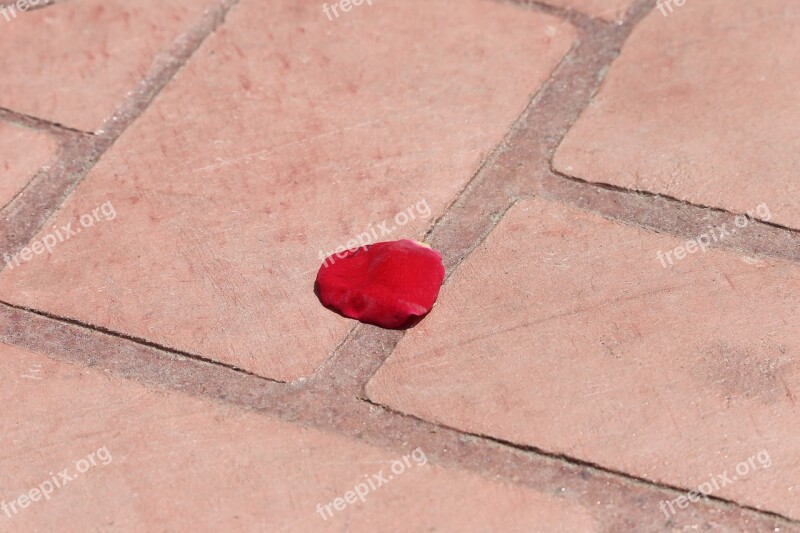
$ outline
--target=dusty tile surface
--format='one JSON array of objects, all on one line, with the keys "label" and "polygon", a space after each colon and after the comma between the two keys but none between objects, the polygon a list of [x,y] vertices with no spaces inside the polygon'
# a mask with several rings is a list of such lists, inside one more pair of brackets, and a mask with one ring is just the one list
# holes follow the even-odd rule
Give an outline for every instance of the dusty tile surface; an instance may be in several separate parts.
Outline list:
[{"label": "dusty tile surface", "polygon": [[796,518],[800,517],[800,442],[795,438],[800,378],[798,325],[800,321],[800,268],[786,263],[762,262],[718,251],[696,252],[664,269],[656,254],[682,244],[676,239],[625,226],[536,199],[517,205],[446,286],[434,312],[405,338],[367,387],[368,398],[392,408],[465,431],[487,435],[573,457],[672,486],[694,488],[720,474],[735,478],[738,465],[763,452],[737,479],[714,490],[715,495]]},{"label": "dusty tile surface", "polygon": [[164,48],[202,12],[202,7],[210,2],[195,0],[141,0],[133,3],[120,0],[84,0],[54,3],[45,9],[37,9],[22,13],[8,21],[0,17],[3,47],[7,52],[0,57],[0,106],[9,109],[85,131],[96,131],[129,91],[133,90],[144,76],[157,52]]},{"label": "dusty tile surface", "polygon": [[6,122],[0,121],[0,208],[8,204],[40,169],[45,166],[55,154],[58,148],[56,140],[48,134]]},{"label": "dusty tile surface", "polygon": [[800,6],[792,0],[713,0],[687,3],[665,17],[656,9],[634,32],[595,99],[558,150],[554,166],[563,173],[591,181],[662,194],[743,214],[764,201],[771,207],[774,222],[796,228],[800,227],[800,206],[795,199],[800,195],[800,122],[796,102],[800,84],[800,73],[794,60],[800,52],[796,29]]},{"label": "dusty tile surface", "polygon": [[607,20],[621,20],[628,6],[633,2],[630,0],[545,0],[544,3],[584,13],[593,17],[601,18]]},{"label": "dusty tile surface", "polygon": [[[0,206],[4,269],[0,273],[0,343],[0,531],[638,531],[800,532],[800,443],[798,439],[800,235],[795,178],[798,168],[796,3],[789,0],[542,0],[331,1],[263,0],[61,0],[8,21],[0,6]],[[433,226],[428,238],[452,272],[431,315],[406,333],[359,325],[322,308],[312,290],[322,257],[360,242],[421,237]],[[734,215],[747,211],[773,225]]]},{"label": "dusty tile surface", "polygon": [[[173,393],[154,391],[96,370],[72,366],[16,348],[0,345],[4,386],[0,396],[6,409],[0,423],[3,445],[0,460],[3,476],[0,498],[7,510],[0,508],[0,529],[22,531],[44,531],[69,527],[73,530],[165,530],[188,529],[238,531],[389,531],[402,524],[406,531],[450,530],[519,531],[552,531],[561,525],[572,531],[594,531],[594,525],[583,509],[529,489],[505,485],[473,475],[446,470],[429,462],[424,450],[398,455],[321,432],[297,427],[276,420]],[[49,480],[52,472],[61,486],[42,488],[49,496],[33,493],[34,502],[18,499]],[[365,502],[346,494],[368,477],[376,487],[359,487]],[[335,503],[341,509],[316,509],[346,496],[350,504]],[[69,481],[59,475],[65,468]]]},{"label": "dusty tile surface", "polygon": [[[330,22],[315,5],[285,1],[275,4],[274,17],[287,23],[265,32],[258,2],[243,2],[140,120],[117,143],[89,175],[53,222],[60,226],[110,201],[118,216],[112,221],[96,225],[60,245],[57,252],[34,260],[0,278],[0,297],[8,301],[65,316],[224,362],[280,381],[308,375],[354,324],[322,308],[312,291],[321,251],[330,252],[385,220],[393,231],[379,240],[421,236],[491,151],[571,44],[573,29],[556,19],[508,4],[471,0],[455,11],[441,3],[407,2],[365,6]],[[530,48],[541,51],[524,63],[516,59]],[[410,210],[415,220],[408,222],[397,213]]]}]

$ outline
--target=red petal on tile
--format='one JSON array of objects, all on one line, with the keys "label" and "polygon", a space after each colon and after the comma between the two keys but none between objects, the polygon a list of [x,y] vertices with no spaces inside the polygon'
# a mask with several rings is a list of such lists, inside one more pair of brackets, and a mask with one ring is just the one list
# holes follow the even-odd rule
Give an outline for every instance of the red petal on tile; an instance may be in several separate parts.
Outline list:
[{"label": "red petal on tile", "polygon": [[445,273],[440,254],[426,245],[410,240],[395,241],[378,243],[332,255],[325,260],[318,273],[315,288],[317,295],[324,306],[350,318],[387,328],[396,329],[412,326],[431,310],[437,298]]}]

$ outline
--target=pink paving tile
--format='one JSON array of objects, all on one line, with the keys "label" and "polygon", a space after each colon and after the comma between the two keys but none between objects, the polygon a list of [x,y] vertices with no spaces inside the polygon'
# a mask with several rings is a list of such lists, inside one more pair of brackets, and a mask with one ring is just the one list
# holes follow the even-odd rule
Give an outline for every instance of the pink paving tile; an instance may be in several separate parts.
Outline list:
[{"label": "pink paving tile", "polygon": [[743,214],[763,202],[770,206],[774,222],[800,228],[800,180],[800,109],[795,104],[800,86],[800,72],[794,59],[800,55],[800,43],[796,31],[800,7],[794,0],[710,0],[683,4],[665,17],[657,9],[636,29],[594,101],[568,135],[556,154],[555,167],[566,174],[591,181],[662,194]]},{"label": "pink paving tile", "polygon": [[[330,252],[385,220],[396,229],[379,240],[421,236],[476,171],[572,43],[574,30],[557,19],[501,2],[468,0],[455,11],[447,3],[414,1],[365,5],[329,22],[317,3],[274,2],[269,17],[283,23],[265,30],[262,4],[243,1],[176,79],[92,171],[53,222],[59,226],[109,201],[119,216],[59,245],[58,252],[34,260],[0,277],[0,297],[14,303],[40,309],[225,362],[274,379],[290,380],[309,375],[355,324],[322,308],[312,291],[321,251]],[[407,224],[397,214],[410,208],[416,219]]]},{"label": "pink paving tile", "polygon": [[766,262],[716,251],[699,251],[663,268],[656,254],[682,245],[676,239],[621,225],[539,199],[519,203],[444,288],[434,313],[407,335],[367,387],[368,398],[391,408],[469,432],[483,434],[565,455],[659,482],[693,489],[717,475],[735,476],[738,464],[766,450],[736,481],[711,492],[717,496],[800,519],[800,441],[795,437],[800,385],[800,334],[800,267],[786,263]]},{"label": "pink paving tile", "polygon": [[44,9],[37,9],[22,13],[8,21],[0,16],[4,52],[0,60],[0,106],[9,109],[86,131],[96,131],[129,91],[134,89],[144,76],[156,54],[189,27],[189,23],[200,16],[208,2],[195,0],[139,0],[132,2],[121,0],[82,0],[56,3]]},{"label": "pink paving tile", "polygon": [[[156,391],[94,370],[69,365],[16,348],[0,345],[3,415],[0,419],[2,486],[0,490],[0,529],[22,531],[63,530],[65,523],[74,531],[210,530],[217,531],[359,531],[422,530],[551,531],[561,525],[571,531],[594,531],[594,525],[584,508],[531,489],[502,484],[475,475],[445,469],[428,462],[423,448],[406,454],[376,449],[338,436],[302,428],[256,414],[170,392]],[[32,502],[18,499],[52,477],[63,484],[62,470],[73,479]],[[368,477],[375,486],[359,486],[364,502],[347,494]],[[326,511],[316,509],[340,498],[349,498]]]},{"label": "pink paving tile", "polygon": [[0,208],[8,204],[23,188],[34,175],[51,160],[58,148],[56,140],[48,134],[6,122],[0,121]]},{"label": "pink paving tile", "polygon": [[576,11],[595,17],[607,20],[621,20],[626,10],[632,2],[632,0],[545,0],[543,3]]}]

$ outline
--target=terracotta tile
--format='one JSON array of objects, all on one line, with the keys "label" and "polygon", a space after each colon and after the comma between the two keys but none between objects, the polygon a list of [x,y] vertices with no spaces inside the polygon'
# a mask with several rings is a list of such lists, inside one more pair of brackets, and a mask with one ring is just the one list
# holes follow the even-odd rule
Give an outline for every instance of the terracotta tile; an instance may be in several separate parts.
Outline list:
[{"label": "terracotta tile", "polygon": [[595,99],[568,135],[556,154],[555,165],[559,171],[582,179],[662,194],[743,214],[764,201],[771,209],[773,222],[800,228],[800,207],[795,200],[800,194],[800,183],[796,178],[800,169],[800,110],[791,105],[800,89],[800,71],[793,60],[800,52],[800,40],[796,38],[796,22],[800,13],[800,6],[792,0],[766,0],[760,3],[743,0],[713,0],[686,3],[665,17],[656,9],[636,28]]},{"label": "terracotta tile", "polygon": [[[429,463],[422,448],[403,462],[403,454],[374,448],[330,434],[302,428],[256,414],[165,391],[157,391],[92,370],[56,362],[44,356],[0,344],[1,374],[4,385],[0,397],[6,407],[0,425],[3,443],[0,461],[3,477],[0,499],[9,511],[0,508],[0,527],[23,531],[55,530],[67,523],[72,530],[95,531],[175,530],[276,531],[389,531],[403,525],[404,530],[524,530],[551,531],[562,523],[572,531],[593,531],[593,523],[582,508],[528,488],[506,485]],[[326,514],[325,520],[316,508],[342,496],[374,474],[384,479],[384,486],[360,486],[365,499]],[[50,478],[65,469],[72,480],[24,508],[8,505]],[[94,452],[94,465],[77,463]]]},{"label": "terracotta tile", "polygon": [[800,267],[785,263],[764,262],[717,251],[697,252],[664,269],[656,255],[681,245],[676,239],[621,225],[558,205],[538,200],[519,203],[444,288],[433,314],[405,337],[368,386],[368,398],[391,408],[469,432],[483,434],[565,455],[659,482],[694,489],[715,475],[733,475],[738,464],[765,450],[773,466],[750,468],[749,474],[711,494],[800,519],[800,441],[795,437],[800,385],[800,335]]},{"label": "terracotta tile", "polygon": [[584,13],[593,17],[600,18],[607,20],[621,20],[626,10],[632,2],[632,0],[545,0],[544,3]]},{"label": "terracotta tile", "polygon": [[26,11],[8,21],[0,16],[0,31],[3,35],[3,49],[7,51],[0,60],[0,106],[85,131],[96,131],[129,91],[133,90],[144,76],[156,54],[170,43],[198,17],[209,2],[190,0],[142,0],[135,2],[120,0],[82,0],[77,2],[59,2],[45,8]]},{"label": "terracotta tile", "polygon": [[44,167],[56,153],[58,145],[54,138],[48,134],[6,122],[0,121],[0,171],[3,175],[0,179],[0,208],[8,204],[24,187],[40,168]]},{"label": "terracotta tile", "polygon": [[310,374],[355,323],[323,309],[313,293],[313,281],[321,261],[317,254],[343,245],[365,231],[411,207],[416,219],[379,240],[421,236],[478,168],[570,45],[575,31],[557,19],[507,4],[470,0],[454,10],[446,4],[415,1],[365,5],[329,22],[318,5],[285,1],[274,4],[271,16],[285,23],[265,31],[261,3],[243,1],[145,114],[121,138],[86,179],[53,222],[60,225],[110,201],[118,217],[60,245],[58,253],[40,257],[0,278],[1,298],[232,364],[274,379],[290,380]]}]

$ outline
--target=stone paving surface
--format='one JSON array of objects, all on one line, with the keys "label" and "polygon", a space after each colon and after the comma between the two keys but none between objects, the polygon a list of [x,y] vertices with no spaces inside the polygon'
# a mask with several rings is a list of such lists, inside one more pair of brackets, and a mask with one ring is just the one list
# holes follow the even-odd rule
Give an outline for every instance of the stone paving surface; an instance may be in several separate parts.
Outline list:
[{"label": "stone paving surface", "polygon": [[0,15],[4,53],[0,63],[3,73],[0,83],[0,107],[44,119],[73,128],[91,132],[99,129],[129,91],[133,90],[146,73],[156,54],[188,27],[190,23],[205,6],[196,0],[141,0],[134,2],[119,0],[62,1],[39,9],[18,13],[17,17],[7,21]]},{"label": "stone paving surface", "polygon": [[732,471],[738,463],[765,449],[764,464],[782,465],[777,469],[757,463],[740,482],[719,489],[717,495],[800,518],[800,443],[788,422],[795,411],[795,391],[800,391],[800,365],[791,355],[800,349],[795,331],[800,318],[800,267],[711,251],[664,268],[655,253],[682,245],[678,239],[624,226],[540,200],[525,200],[510,211],[487,241],[468,259],[440,297],[438,312],[409,333],[367,386],[369,399],[397,410],[457,428],[569,456],[670,485],[696,487],[711,474]]},{"label": "stone paving surface", "polygon": [[771,222],[800,229],[800,184],[796,178],[800,163],[800,108],[787,102],[797,102],[800,73],[794,60],[800,53],[800,38],[796,31],[800,8],[797,2],[733,0],[729,2],[688,2],[665,17],[657,9],[637,27],[596,97],[567,136],[555,157],[556,170],[585,180],[667,195],[698,204],[740,213],[751,211],[760,203],[766,203],[774,213]]},{"label": "stone paving surface", "polygon": [[46,133],[26,128],[22,126],[5,122],[0,122],[0,167],[4,176],[0,184],[0,206],[6,206],[24,187],[35,173],[42,169],[46,172],[50,159],[54,157],[57,149],[57,143],[55,139]]},{"label": "stone paving surface", "polygon": [[[800,393],[800,239],[796,176],[800,166],[796,105],[800,79],[796,1],[496,0],[373,2],[272,0],[68,1],[0,17],[4,50],[0,83],[0,372],[5,413],[0,422],[0,531],[800,531],[800,448],[796,423]],[[398,332],[357,324],[322,308],[312,290],[321,258],[371,230],[370,240],[424,239],[442,252],[448,276],[434,311],[414,328]]]},{"label": "stone paving surface", "polygon": [[[103,371],[56,362],[44,356],[0,345],[0,354],[10,363],[3,367],[3,402],[8,408],[0,426],[6,447],[20,451],[4,454],[0,462],[4,477],[4,494],[22,494],[48,480],[54,468],[67,469],[70,480],[14,515],[15,527],[33,530],[52,530],[68,515],[71,530],[111,529],[150,530],[204,529],[223,530],[336,529],[337,518],[355,528],[385,530],[400,522],[411,528],[507,530],[529,523],[535,531],[547,531],[562,526],[579,530],[593,527],[587,512],[554,496],[429,464],[423,450],[393,454],[328,433],[308,429],[208,401],[160,391],[106,375]],[[347,511],[341,503],[329,504],[366,480],[368,485],[358,487],[364,503],[348,495]],[[94,452],[96,460],[79,464]],[[437,507],[423,512],[434,499]]]},{"label": "stone paving surface", "polygon": [[[390,220],[391,238],[418,238],[467,182],[569,47],[574,30],[555,18],[509,5],[464,2],[454,20],[446,3],[433,10],[413,1],[355,13],[333,26],[309,3],[300,12],[294,0],[272,6],[274,17],[297,21],[264,33],[260,2],[243,3],[141,117],[88,175],[54,220],[59,227],[109,201],[120,217],[66,242],[56,255],[39,257],[0,280],[0,294],[9,302],[43,310],[224,362],[269,378],[288,381],[309,375],[345,335],[351,323],[319,306],[309,289],[322,258],[382,220]],[[393,220],[399,206],[412,207],[417,218],[402,227]],[[530,49],[540,50],[535,60],[520,64],[514,58]],[[469,57],[470,69],[454,68],[461,56]],[[380,36],[394,32],[399,40],[387,41]],[[235,59],[248,49],[247,62]],[[63,279],[76,280],[65,288]]]}]

